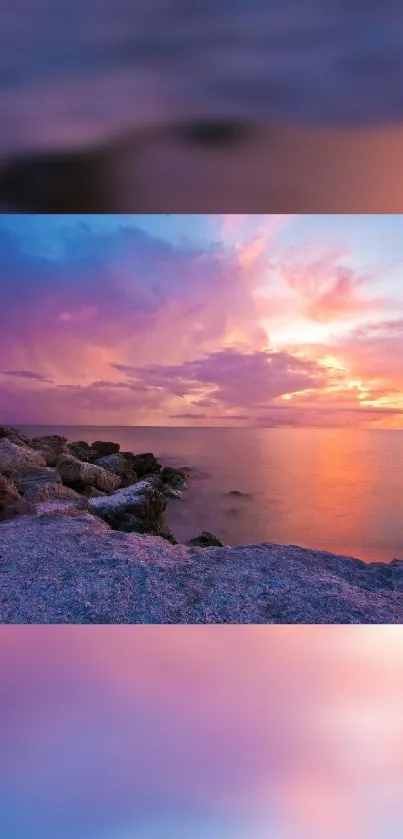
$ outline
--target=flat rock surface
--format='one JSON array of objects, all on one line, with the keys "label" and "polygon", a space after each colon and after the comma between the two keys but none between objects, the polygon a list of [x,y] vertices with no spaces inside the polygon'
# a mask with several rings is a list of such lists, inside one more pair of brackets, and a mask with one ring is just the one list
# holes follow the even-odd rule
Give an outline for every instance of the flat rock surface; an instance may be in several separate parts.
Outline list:
[{"label": "flat rock surface", "polygon": [[190,548],[182,545],[172,546],[158,537],[112,531],[100,520],[87,513],[73,518],[55,514],[24,517],[0,524],[0,620],[4,623],[345,623],[403,623],[403,561],[395,560],[388,564],[366,564],[358,560],[302,549],[298,547],[269,544],[214,548]]}]

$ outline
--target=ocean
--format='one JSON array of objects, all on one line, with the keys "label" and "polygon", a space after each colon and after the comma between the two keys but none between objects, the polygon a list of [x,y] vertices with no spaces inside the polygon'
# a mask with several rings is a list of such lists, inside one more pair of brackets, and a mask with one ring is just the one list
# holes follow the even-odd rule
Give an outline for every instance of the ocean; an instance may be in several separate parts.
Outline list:
[{"label": "ocean", "polygon": [[[354,556],[366,561],[387,561],[403,558],[403,433],[393,430],[368,430],[300,428],[237,429],[219,428],[160,427],[21,426],[23,432],[33,436],[49,433],[63,434],[70,441],[81,439],[90,442],[101,439],[119,442],[122,449],[135,452],[152,451],[165,465],[186,466],[193,468],[183,500],[169,500],[166,519],[180,542],[185,541],[204,530],[214,533],[230,546],[268,541]],[[243,495],[232,495],[234,489]]]}]

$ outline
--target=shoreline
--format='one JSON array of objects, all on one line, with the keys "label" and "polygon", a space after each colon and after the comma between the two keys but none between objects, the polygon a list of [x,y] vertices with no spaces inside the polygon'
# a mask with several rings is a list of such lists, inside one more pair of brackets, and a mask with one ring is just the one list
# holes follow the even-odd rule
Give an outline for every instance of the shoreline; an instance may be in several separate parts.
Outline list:
[{"label": "shoreline", "polygon": [[59,515],[23,516],[0,524],[0,585],[1,589],[0,616],[1,623],[176,624],[224,624],[321,623],[328,624],[403,623],[403,560],[392,560],[389,564],[365,563],[360,560],[301,548],[267,543],[234,547],[192,547],[170,544],[159,536],[113,531],[103,521],[86,512],[73,516]]},{"label": "shoreline", "polygon": [[15,428],[0,427],[0,622],[11,623],[403,623],[403,560],[370,563],[329,552],[269,542],[232,546],[225,545],[211,533],[204,533],[180,545],[163,518],[169,498],[180,498],[190,468],[163,467],[152,453],[121,452],[118,444],[106,441],[68,443],[66,438],[56,435],[28,439]]}]

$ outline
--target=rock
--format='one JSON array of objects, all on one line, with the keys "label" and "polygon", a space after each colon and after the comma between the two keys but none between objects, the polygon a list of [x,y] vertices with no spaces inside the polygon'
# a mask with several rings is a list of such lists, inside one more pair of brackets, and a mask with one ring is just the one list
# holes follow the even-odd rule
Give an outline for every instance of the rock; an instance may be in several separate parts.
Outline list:
[{"label": "rock", "polygon": [[132,460],[128,458],[122,453],[115,453],[100,458],[96,460],[96,464],[113,474],[118,475],[121,479],[121,485],[126,487],[137,482],[138,476],[133,466]]},{"label": "rock", "polygon": [[203,548],[171,545],[160,537],[132,532],[124,533],[112,530],[99,518],[84,513],[78,516],[58,515],[21,516],[0,525],[0,623],[29,624],[207,624],[403,624],[403,561],[367,564],[358,560],[290,546],[271,544]]},{"label": "rock", "polygon": [[76,442],[71,442],[67,444],[67,449],[68,453],[72,455],[78,459],[84,462],[90,462],[92,455],[92,451],[88,443],[84,441],[78,441]]},{"label": "rock", "polygon": [[71,455],[64,455],[57,461],[57,468],[59,472],[63,483],[80,492],[88,486],[93,486],[104,492],[112,492],[120,486],[121,482],[119,477],[108,472],[99,466],[91,463],[81,461]]},{"label": "rock", "polygon": [[20,476],[16,481],[17,487],[26,500],[34,503],[53,500],[57,499],[65,501],[70,500],[82,509],[86,507],[83,497],[69,487],[63,485],[59,474],[56,469],[44,467],[31,470]]},{"label": "rock", "polygon": [[181,500],[182,496],[180,491],[166,484],[167,485],[164,485],[163,491],[166,497],[178,500]]},{"label": "rock", "polygon": [[184,489],[186,485],[186,474],[183,470],[168,466],[163,468],[161,472],[161,477],[163,482],[169,485],[173,488],[179,490]]},{"label": "rock", "polygon": [[0,472],[8,477],[26,472],[35,467],[45,466],[45,461],[42,455],[38,452],[24,445],[17,445],[13,443],[7,438],[2,438],[0,441]]},{"label": "rock", "polygon": [[137,518],[147,520],[152,520],[160,516],[166,508],[167,502],[163,494],[158,491],[149,481],[144,480],[128,487],[119,489],[111,495],[102,497],[89,499],[89,508],[92,513],[101,517],[110,516],[117,517],[122,514],[131,513],[135,514]]},{"label": "rock", "polygon": [[36,437],[31,440],[29,444],[31,448],[38,450],[42,453],[48,466],[55,466],[58,459],[63,453],[68,453],[67,446],[67,438],[57,435],[46,435],[41,437]]},{"label": "rock", "polygon": [[130,533],[134,532],[159,536],[173,544],[177,544],[177,540],[168,525],[163,519],[159,517],[150,520],[137,518],[133,513],[120,513],[116,516],[112,513],[103,515],[103,520],[113,529],[121,532]]},{"label": "rock", "polygon": [[21,446],[30,445],[30,438],[27,437],[19,432],[19,430],[13,427],[0,426],[0,439],[7,438],[8,440],[16,445]]},{"label": "rock", "polygon": [[130,459],[134,470],[136,473],[139,480],[148,475],[160,473],[162,468],[161,464],[156,459],[152,453],[142,453],[135,455],[124,452],[124,456]]},{"label": "rock", "polygon": [[107,493],[101,491],[92,486],[86,486],[82,491],[82,495],[88,498],[92,498],[99,497],[107,495]]},{"label": "rock", "polygon": [[217,537],[209,532],[203,531],[199,536],[192,539],[187,542],[187,545],[191,546],[206,547],[224,547],[224,543]]},{"label": "rock", "polygon": [[88,509],[84,498],[78,494],[76,494],[78,500],[71,499],[55,498],[40,502],[36,504],[36,513],[38,516],[59,515],[74,517],[83,515],[83,513],[88,511]]},{"label": "rock", "polygon": [[21,515],[35,514],[35,508],[26,501],[22,499],[20,494],[13,483],[0,474],[0,522],[8,520]]},{"label": "rock", "polygon": [[162,516],[167,503],[164,495],[156,489],[151,480],[145,480],[134,485],[117,490],[114,494],[101,498],[95,498],[88,501],[90,512],[99,516],[114,529],[126,532],[133,532],[148,533],[160,536],[176,544],[176,540]]},{"label": "rock", "polygon": [[0,511],[9,504],[21,500],[21,496],[16,487],[12,482],[0,474]]},{"label": "rock", "polygon": [[96,458],[100,458],[119,453],[120,449],[120,445],[113,442],[95,441],[91,446],[92,451],[94,452],[94,457],[96,454]]},{"label": "rock", "polygon": [[237,490],[230,490],[228,494],[232,496],[245,497],[249,497],[251,496],[247,493]]}]

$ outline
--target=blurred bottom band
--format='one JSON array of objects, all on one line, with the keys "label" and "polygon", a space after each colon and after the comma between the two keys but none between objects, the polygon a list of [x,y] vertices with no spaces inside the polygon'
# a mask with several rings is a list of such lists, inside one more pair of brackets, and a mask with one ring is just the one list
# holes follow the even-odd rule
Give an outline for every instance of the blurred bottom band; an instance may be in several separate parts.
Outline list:
[{"label": "blurred bottom band", "polygon": [[403,782],[403,628],[383,626],[161,627],[40,627],[0,627],[1,712],[0,717],[0,834],[10,839],[161,839],[340,839],[395,839],[403,833],[401,789]]},{"label": "blurred bottom band", "polygon": [[201,122],[140,131],[138,135],[120,137],[97,147],[37,151],[3,160],[0,170],[0,202],[3,210],[35,212],[285,212],[330,213],[403,212],[403,127],[352,129],[328,129],[292,126],[263,126],[226,122]]}]

